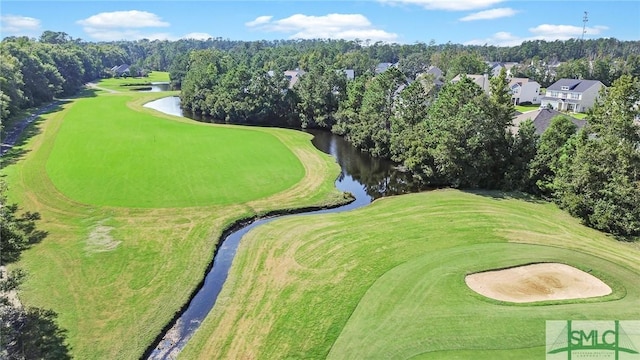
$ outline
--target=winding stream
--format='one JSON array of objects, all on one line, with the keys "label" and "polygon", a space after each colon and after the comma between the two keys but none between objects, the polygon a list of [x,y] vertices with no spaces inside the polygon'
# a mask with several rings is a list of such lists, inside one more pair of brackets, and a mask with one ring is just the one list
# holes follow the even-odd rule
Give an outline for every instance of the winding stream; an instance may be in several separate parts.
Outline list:
[{"label": "winding stream", "polygon": [[[351,193],[355,197],[355,201],[343,206],[330,209],[314,210],[292,215],[283,215],[254,220],[249,220],[236,226],[224,233],[202,284],[190,301],[182,310],[179,315],[147,351],[143,357],[150,359],[171,359],[175,358],[215,304],[217,298],[227,277],[228,272],[240,241],[247,232],[256,227],[284,216],[304,216],[314,214],[342,212],[365,206],[380,197],[412,192],[421,190],[420,186],[411,180],[411,176],[395,168],[391,162],[373,158],[357,150],[341,137],[325,131],[313,131],[307,131],[314,135],[312,142],[318,149],[335,157],[342,170],[334,185],[340,190]],[[168,97],[147,103],[143,106],[172,115],[183,116],[178,97]]]}]

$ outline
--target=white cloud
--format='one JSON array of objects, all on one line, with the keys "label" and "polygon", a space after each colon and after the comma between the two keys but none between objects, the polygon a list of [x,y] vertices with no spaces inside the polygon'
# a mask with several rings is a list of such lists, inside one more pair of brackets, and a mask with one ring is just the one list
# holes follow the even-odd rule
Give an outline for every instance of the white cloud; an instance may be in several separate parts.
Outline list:
[{"label": "white cloud", "polygon": [[0,15],[1,29],[0,33],[7,34],[11,34],[13,35],[30,33],[34,32],[39,31],[40,27],[40,20],[38,19],[24,16],[14,15]]},{"label": "white cloud", "polygon": [[255,19],[255,20],[245,23],[245,25],[249,27],[253,27],[264,24],[268,23],[274,17],[272,16],[260,16]]},{"label": "white cloud", "polygon": [[482,39],[476,39],[466,42],[465,45],[486,45],[484,44],[499,46],[514,46],[519,45],[527,39],[518,37],[508,32],[498,32],[488,38]]},{"label": "white cloud", "polygon": [[[581,36],[583,31],[582,27],[570,25],[558,25],[542,24],[530,29],[529,27],[529,31],[534,34],[541,36],[555,36],[559,35],[566,38],[577,37]],[[609,28],[605,26],[597,26],[593,27],[585,27],[585,34],[590,35],[598,35],[603,31]]]},{"label": "white cloud", "polygon": [[185,35],[181,38],[186,39],[205,40],[206,40],[213,37],[210,35],[211,34],[198,32],[194,32]]},{"label": "white cloud", "polygon": [[518,12],[514,9],[508,8],[497,8],[493,9],[482,11],[468,15],[459,19],[461,21],[489,20],[494,19],[513,16]]},{"label": "white cloud", "polygon": [[85,19],[77,21],[78,24],[88,27],[95,28],[134,28],[157,27],[166,27],[170,25],[169,23],[162,21],[158,15],[145,11],[131,10],[129,11],[125,11],[105,12],[97,14]]},{"label": "white cloud", "polygon": [[465,11],[486,8],[504,1],[505,0],[379,0],[379,2],[393,5],[400,4],[417,5],[429,10]]},{"label": "white cloud", "polygon": [[85,28],[84,31],[92,38],[98,41],[108,41],[131,40],[139,40],[143,39],[156,40],[177,40],[177,38],[169,33],[164,32],[150,33],[145,33],[135,29],[109,29],[89,28]]},{"label": "white cloud", "polygon": [[158,15],[145,11],[132,10],[128,11],[123,11],[105,12],[94,15],[82,20],[76,22],[83,26],[83,30],[92,38],[99,41],[138,40],[145,38],[151,40],[175,40],[176,38],[165,32],[153,33],[144,33],[140,29],[144,28],[167,27],[171,25],[167,22],[163,21]]},{"label": "white cloud", "polygon": [[351,40],[356,39],[391,42],[395,41],[399,36],[394,33],[390,33],[380,29],[376,29],[366,17],[360,14],[330,14],[322,16],[311,16],[300,14],[296,14],[289,17],[278,20],[273,20],[271,16],[261,16],[252,21],[246,23],[247,27],[269,32],[275,32],[290,33],[289,38],[314,39],[326,39],[326,38]]},{"label": "white cloud", "polygon": [[[543,24],[529,29],[531,36],[520,37],[507,32],[498,32],[488,38],[480,39],[476,39],[466,42],[465,45],[483,45],[485,44],[499,46],[513,46],[520,45],[523,41],[544,40],[548,41],[563,40],[567,40],[573,38],[579,38],[582,34],[582,27],[567,25],[555,25]],[[585,34],[590,35],[598,35],[609,28],[605,26],[585,27]]]}]

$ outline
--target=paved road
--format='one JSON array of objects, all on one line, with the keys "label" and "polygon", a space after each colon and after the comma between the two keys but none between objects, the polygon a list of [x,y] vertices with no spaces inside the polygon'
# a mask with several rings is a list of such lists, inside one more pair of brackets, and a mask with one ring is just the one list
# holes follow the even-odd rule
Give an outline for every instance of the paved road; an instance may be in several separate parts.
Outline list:
[{"label": "paved road", "polygon": [[5,130],[5,135],[0,146],[0,156],[4,155],[7,151],[13,147],[18,140],[23,131],[41,115],[46,112],[49,111],[61,103],[62,100],[55,100],[55,101],[47,105],[41,107],[37,110],[35,112],[31,113],[25,118],[16,123],[10,128]]}]

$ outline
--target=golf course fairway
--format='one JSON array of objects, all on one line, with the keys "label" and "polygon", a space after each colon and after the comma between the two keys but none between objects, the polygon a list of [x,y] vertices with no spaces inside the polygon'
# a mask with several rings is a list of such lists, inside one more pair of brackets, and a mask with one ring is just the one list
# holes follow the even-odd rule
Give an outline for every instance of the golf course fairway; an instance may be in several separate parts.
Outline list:
[{"label": "golf course fairway", "polygon": [[280,209],[335,205],[346,200],[333,186],[340,169],[333,158],[317,150],[311,143],[311,135],[286,129],[212,125],[166,115],[142,107],[143,103],[175,93],[111,93],[91,88],[78,98],[63,104],[54,112],[45,115],[32,126],[32,135],[4,156],[1,173],[9,187],[9,202],[19,204],[21,211],[40,212],[42,220],[36,226],[48,234],[44,240],[23,253],[20,262],[11,266],[25,269],[30,274],[20,293],[20,299],[27,306],[36,306],[56,311],[58,325],[63,328],[73,357],[80,359],[138,359],[188,299],[203,277],[222,231],[238,220]]},{"label": "golf course fairway", "polygon": [[[184,359],[226,358],[399,359],[419,358],[430,359],[514,359],[545,358],[545,320],[588,319],[639,319],[640,312],[640,249],[637,243],[623,243],[584,226],[553,204],[498,192],[462,192],[453,189],[428,192],[380,199],[364,208],[344,213],[284,218],[254,229],[243,239],[217,304],[181,354]],[[517,304],[497,301],[478,294],[465,285],[465,276],[477,272],[539,262],[563,263],[588,272],[611,286],[612,293],[602,297]]]},{"label": "golf course fairway", "polygon": [[251,128],[238,128],[203,126],[163,120],[149,114],[131,111],[126,105],[130,98],[123,96],[105,96],[81,101],[69,110],[59,131],[46,166],[48,175],[57,189],[70,198],[82,203],[103,206],[144,207],[167,207],[238,204],[272,195],[290,188],[304,178],[305,170],[299,159],[272,133]]}]

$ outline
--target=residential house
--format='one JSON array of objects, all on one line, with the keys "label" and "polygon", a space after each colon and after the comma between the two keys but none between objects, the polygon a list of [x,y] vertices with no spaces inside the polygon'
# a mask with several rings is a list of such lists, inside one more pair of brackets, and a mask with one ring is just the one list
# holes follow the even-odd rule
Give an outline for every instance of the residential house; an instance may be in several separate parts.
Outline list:
[{"label": "residential house", "polygon": [[508,85],[510,91],[512,95],[512,102],[516,105],[523,103],[540,104],[540,84],[535,81],[531,80],[527,78],[511,78]]},{"label": "residential house", "polygon": [[395,66],[396,66],[396,64],[388,62],[382,62],[384,63],[379,63],[376,67],[374,71],[375,71],[375,74],[379,74],[385,71],[389,68]]},{"label": "residential house", "polygon": [[295,84],[299,81],[300,77],[305,74],[305,71],[298,69],[294,69],[296,70],[288,70],[284,72],[284,73],[285,78],[289,81],[289,89],[293,88]]},{"label": "residential house", "polygon": [[580,129],[586,126],[586,121],[577,119],[552,109],[544,108],[526,112],[515,116],[513,120],[513,125],[510,129],[512,133],[516,133],[521,123],[527,120],[531,119],[535,128],[535,134],[541,135],[550,125],[553,118],[557,116],[568,116],[573,123]]},{"label": "residential house", "polygon": [[584,112],[593,106],[603,85],[600,81],[594,80],[566,79],[560,79],[546,89],[546,93],[541,100],[541,107],[550,107],[559,111]]},{"label": "residential house", "polygon": [[451,83],[455,83],[461,80],[462,76],[465,76],[470,79],[482,88],[485,93],[489,94],[490,90],[490,83],[488,75],[489,74],[479,75],[470,74],[472,75],[466,75],[462,74],[464,75],[456,75],[451,81]]},{"label": "residential house", "polygon": [[347,80],[354,80],[355,78],[355,73],[354,69],[345,69],[341,71],[345,74],[345,75],[347,78]]},{"label": "residential house", "polygon": [[435,66],[432,65],[427,69],[426,74],[432,75],[434,80],[434,85],[439,89],[444,85],[443,76],[443,71],[439,68]]},{"label": "residential house", "polygon": [[552,60],[548,62],[546,62],[542,61],[541,64],[544,70],[544,76],[549,79],[551,79],[556,78],[557,74],[557,71],[558,67],[562,65],[564,63],[557,60]]},{"label": "residential house", "polygon": [[511,71],[512,68],[519,64],[516,62],[490,62],[488,61],[484,63],[486,63],[492,76],[498,76],[503,68],[504,68],[508,77],[512,76]]},{"label": "residential house", "polygon": [[124,76],[129,74],[130,70],[130,65],[126,64],[121,64],[123,65],[115,66],[110,69],[114,76]]}]

